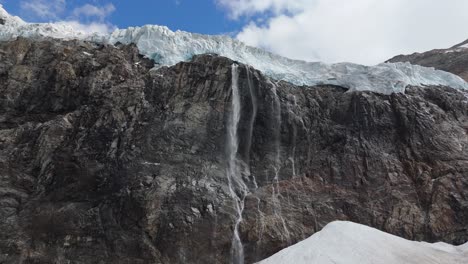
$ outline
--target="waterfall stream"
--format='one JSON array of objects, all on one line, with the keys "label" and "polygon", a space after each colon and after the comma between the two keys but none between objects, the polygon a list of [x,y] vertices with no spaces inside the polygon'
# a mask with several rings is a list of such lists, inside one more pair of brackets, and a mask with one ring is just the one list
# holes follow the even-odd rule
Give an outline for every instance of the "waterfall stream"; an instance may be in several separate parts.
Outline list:
[{"label": "waterfall stream", "polygon": [[[253,133],[254,129],[255,121],[257,117],[258,109],[258,101],[253,80],[250,66],[245,66],[247,77],[247,83],[249,88],[251,103],[251,113],[248,125],[248,132],[246,142],[246,149],[245,158],[247,162],[247,167],[250,178],[253,182],[253,186],[256,191],[259,187],[255,175],[252,173],[250,165],[250,154],[252,143]],[[257,221],[257,225],[259,236],[259,240],[260,245],[263,239],[263,234],[265,230],[265,216],[261,209],[261,200],[258,196],[254,196],[257,202],[257,212],[258,216]]]},{"label": "waterfall stream", "polygon": [[281,234],[286,241],[290,242],[290,234],[286,224],[286,222],[282,214],[281,201],[281,194],[279,184],[279,174],[282,166],[281,161],[281,127],[282,123],[281,112],[281,103],[277,91],[277,85],[272,82],[269,83],[272,85],[273,105],[273,110],[275,125],[274,130],[275,128],[274,143],[275,150],[274,167],[273,165],[274,172],[274,176],[272,184],[272,199],[273,211],[276,217],[280,222],[284,234]]},{"label": "waterfall stream", "polygon": [[228,133],[227,140],[227,154],[228,158],[227,171],[227,175],[230,194],[234,201],[236,212],[236,219],[234,227],[231,250],[231,263],[236,264],[244,264],[244,252],[242,243],[239,232],[239,227],[243,219],[244,202],[249,190],[242,177],[237,156],[239,146],[238,131],[238,126],[240,121],[241,111],[241,106],[238,80],[239,78],[238,65],[233,64],[231,69],[232,77],[232,81],[231,85],[232,95],[231,111],[227,126]]},{"label": "waterfall stream", "polygon": [[246,143],[246,150],[245,159],[247,162],[247,167],[249,171],[249,176],[250,176],[253,183],[255,189],[258,189],[258,185],[255,176],[251,174],[250,167],[250,153],[252,142],[253,133],[254,125],[258,110],[258,105],[257,98],[255,92],[252,76],[249,66],[245,66],[247,75],[247,81],[249,89],[250,94],[252,111],[251,114],[249,121],[248,131]]},{"label": "waterfall stream", "polygon": [[[249,162],[255,121],[258,110],[258,104],[254,85],[250,69],[246,66],[247,83],[251,102],[251,111],[250,115],[246,121],[247,127],[245,137],[245,148],[239,149],[239,124],[241,120],[242,107],[239,83],[239,65],[233,64],[231,68],[232,79],[231,84],[231,105],[227,123],[227,144],[226,148],[227,160],[227,165],[226,174],[230,195],[233,200],[235,212],[235,219],[233,227],[233,234],[231,244],[231,264],[244,264],[244,249],[239,229],[242,222],[245,205],[245,198],[250,192],[249,186],[254,190],[258,189],[257,181],[251,171]],[[277,91],[277,86],[271,82],[272,86],[271,90],[273,99],[272,103],[274,132],[274,149],[272,190],[272,200],[273,212],[279,223],[280,232],[284,240],[289,241],[290,237],[289,231],[282,213],[281,204],[281,194],[279,184],[279,174],[282,165],[281,160],[281,103]],[[260,198],[257,197],[257,208],[259,218],[260,240],[265,227],[264,216],[260,209]],[[243,151],[243,155],[238,151]]]},{"label": "waterfall stream", "polygon": [[289,159],[291,163],[292,171],[292,176],[294,179],[297,175],[295,158],[296,160],[296,150],[297,132],[297,128],[295,120],[296,113],[295,115],[294,110],[297,106],[297,101],[296,96],[292,95],[291,97],[292,101],[292,105],[288,100],[287,107],[288,111],[289,123],[291,124],[292,132],[292,150]]}]

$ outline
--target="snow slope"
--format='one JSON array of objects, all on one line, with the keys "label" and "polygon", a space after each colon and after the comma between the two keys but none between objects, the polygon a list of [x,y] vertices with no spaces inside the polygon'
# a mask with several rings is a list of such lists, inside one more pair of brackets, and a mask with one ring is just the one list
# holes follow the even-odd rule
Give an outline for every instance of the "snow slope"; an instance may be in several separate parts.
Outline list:
[{"label": "snow slope", "polygon": [[385,63],[374,66],[366,66],[349,63],[327,64],[319,62],[308,62],[288,59],[260,49],[248,46],[243,43],[226,36],[210,36],[178,31],[174,32],[166,27],[153,25],[124,29],[119,29],[108,35],[77,31],[65,23],[30,24],[8,14],[0,4],[0,17],[6,21],[5,25],[0,25],[0,40],[10,40],[20,36],[35,38],[50,37],[64,39],[71,39],[76,38],[114,44],[120,42],[125,44],[134,43],[138,46],[142,54],[153,59],[162,66],[171,66],[179,62],[188,60],[194,55],[208,53],[215,53],[252,66],[274,79],[287,81],[299,85],[306,85],[329,84],[342,86],[355,90],[365,90],[388,94],[396,92],[404,92],[406,87],[410,85],[414,86],[437,85],[449,86],[458,89],[468,89],[468,84],[461,78],[448,72],[412,65],[408,63]]},{"label": "snow slope", "polygon": [[283,250],[258,264],[287,264],[291,263],[298,264],[463,264],[468,263],[468,243],[458,247],[443,243],[438,243],[432,244],[421,242],[415,242],[403,239],[380,231],[369,227],[349,222],[333,222],[328,225],[321,231],[309,238],[297,244]]}]

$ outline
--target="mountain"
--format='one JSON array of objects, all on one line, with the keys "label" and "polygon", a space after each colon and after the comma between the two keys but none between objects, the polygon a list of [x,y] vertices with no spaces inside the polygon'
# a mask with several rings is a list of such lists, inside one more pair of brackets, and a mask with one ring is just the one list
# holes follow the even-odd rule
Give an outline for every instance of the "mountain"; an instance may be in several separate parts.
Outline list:
[{"label": "mountain", "polygon": [[468,243],[462,246],[456,247],[442,243],[432,244],[410,241],[394,236],[385,233],[372,228],[348,222],[333,222],[311,237],[289,248],[285,249],[264,261],[259,264],[285,264],[289,263],[304,264],[316,263],[325,264],[370,264],[374,263],[389,264],[401,263],[410,264],[421,264],[464,263],[468,258]]},{"label": "mountain", "polygon": [[[48,32],[64,33],[53,24],[21,24],[31,36],[2,39],[0,45],[0,263],[255,263],[313,235],[335,220],[346,220],[369,226],[407,239],[460,245],[468,242],[468,92],[443,78],[439,80],[449,86],[407,86],[400,92],[379,93],[381,86],[367,92],[351,87],[326,84],[300,86],[276,78],[240,61],[214,54],[196,54],[173,65],[162,65],[140,50],[141,43],[107,43],[93,37],[51,38]],[[423,69],[417,74],[436,73],[421,78],[425,80],[449,75],[462,86],[466,84],[452,75],[409,65],[407,69]],[[3,14],[7,28],[0,28],[1,37],[11,33],[10,21],[16,20]],[[375,80],[355,83],[366,85],[381,83],[375,70]],[[403,84],[409,72],[391,80]],[[389,64],[385,67],[398,69],[401,64]],[[258,60],[269,65],[281,62]],[[382,80],[389,76],[384,70]]]},{"label": "mountain", "polygon": [[468,40],[463,42],[448,49],[438,49],[427,52],[421,53],[416,53],[409,55],[400,55],[393,58],[388,61],[392,63],[397,62],[409,62],[413,64],[428,67],[433,67],[437,69],[453,73],[458,75],[464,79],[464,80],[468,81]]},{"label": "mountain", "polygon": [[[458,244],[467,242],[468,139],[466,135],[468,120],[466,93],[443,87],[409,88],[406,94],[385,95],[366,92],[348,92],[345,88],[330,86],[300,87],[284,82],[277,82],[242,64],[238,64],[238,107],[233,107],[234,62],[227,58],[211,55],[195,56],[192,61],[154,70],[152,62],[142,57],[135,46],[112,46],[79,41],[33,40],[21,39],[0,43],[1,121],[0,125],[1,199],[0,244],[3,262],[49,263],[53,262],[94,263],[227,263],[231,256],[234,223],[238,220],[237,197],[243,197],[242,220],[237,228],[247,264],[259,260],[311,235],[333,220],[349,220],[371,226],[409,239],[446,242]],[[230,134],[234,109],[238,110],[237,150],[231,163],[232,150],[227,143],[233,141]],[[247,189],[229,182],[231,165],[237,173],[233,182],[244,182]]]}]

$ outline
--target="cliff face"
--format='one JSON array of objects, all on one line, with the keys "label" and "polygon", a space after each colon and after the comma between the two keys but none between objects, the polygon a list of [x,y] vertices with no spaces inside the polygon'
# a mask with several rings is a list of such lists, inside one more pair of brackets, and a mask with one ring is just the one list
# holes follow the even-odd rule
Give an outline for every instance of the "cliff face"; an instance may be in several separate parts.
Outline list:
[{"label": "cliff face", "polygon": [[[270,80],[254,69],[239,64],[237,77],[232,68],[233,61],[213,55],[195,56],[192,61],[150,71],[154,63],[141,57],[134,46],[106,46],[76,41],[34,41],[21,39],[0,45],[0,263],[226,263],[230,261],[234,230],[239,219],[238,205],[244,206],[238,231],[247,264],[262,259],[293,243],[308,237],[333,220],[348,220],[368,225],[406,238],[459,244],[468,241],[468,94],[446,87],[409,88],[406,94],[383,95],[365,92],[347,92],[344,88],[327,86],[297,87],[287,83]],[[234,130],[238,140],[236,152],[232,149],[233,115],[239,113],[239,121]],[[238,78],[239,110],[233,105],[233,82]],[[229,171],[235,171],[235,178],[229,178]]]}]

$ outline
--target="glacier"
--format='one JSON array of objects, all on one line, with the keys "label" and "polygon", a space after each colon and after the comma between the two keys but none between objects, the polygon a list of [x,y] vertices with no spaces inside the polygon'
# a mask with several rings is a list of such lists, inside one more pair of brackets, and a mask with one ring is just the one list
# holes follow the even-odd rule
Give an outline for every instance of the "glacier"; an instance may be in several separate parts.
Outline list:
[{"label": "glacier", "polygon": [[260,262],[257,264],[286,264],[290,263],[299,264],[309,264],[313,263],[328,264],[421,264],[455,264],[468,263],[468,243],[460,246],[454,246],[443,243],[428,244],[430,243],[410,241],[363,225],[342,221],[337,221],[329,224],[320,231],[309,238],[303,241],[291,246]]},{"label": "glacier", "polygon": [[90,32],[86,32],[74,29],[70,24],[65,22],[47,23],[28,23],[24,21],[19,17],[10,15],[0,3],[0,19],[4,22],[0,24],[0,41],[6,41],[15,39],[18,37],[33,38],[37,38],[39,39],[48,37],[67,40],[76,39],[80,39],[99,42],[105,42],[107,38],[105,35]]},{"label": "glacier", "polygon": [[18,37],[37,38],[78,39],[110,44],[122,43],[127,44],[133,43],[137,45],[141,54],[156,61],[158,67],[175,65],[180,62],[189,60],[195,55],[210,53],[214,53],[251,66],[261,71],[266,75],[276,80],[283,80],[301,86],[311,86],[324,84],[335,85],[359,91],[371,91],[385,94],[398,93],[404,93],[407,86],[446,86],[462,90],[468,90],[468,84],[460,77],[450,73],[430,68],[404,63],[384,63],[373,66],[367,66],[350,63],[327,64],[320,62],[309,62],[289,59],[258,48],[252,47],[226,36],[203,35],[180,31],[172,31],[164,26],[149,25],[124,29],[118,29],[109,34],[102,34],[78,31],[65,22],[47,23],[27,23],[20,18],[10,15],[0,4],[0,17],[4,22],[0,27],[0,41],[12,40]]}]

